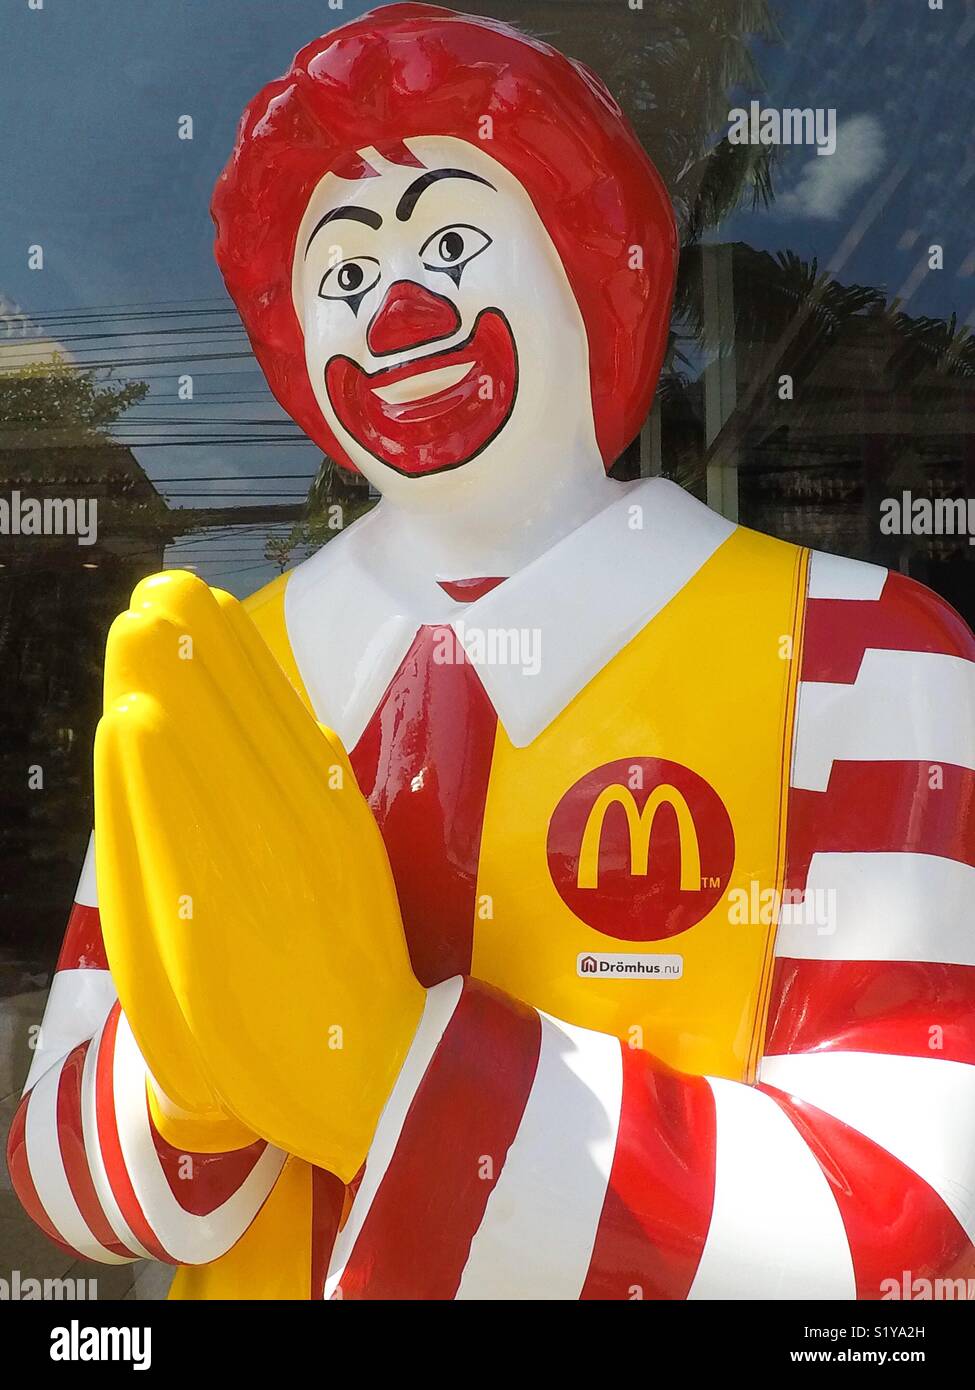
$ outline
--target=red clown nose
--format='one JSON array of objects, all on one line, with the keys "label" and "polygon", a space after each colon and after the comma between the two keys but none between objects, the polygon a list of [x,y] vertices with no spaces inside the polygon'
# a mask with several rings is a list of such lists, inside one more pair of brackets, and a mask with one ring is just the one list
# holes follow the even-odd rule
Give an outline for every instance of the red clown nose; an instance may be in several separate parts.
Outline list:
[{"label": "red clown nose", "polygon": [[367,345],[374,356],[381,356],[449,337],[460,328],[461,321],[455,306],[447,299],[414,282],[402,280],[391,286],[370,324],[367,335]]}]

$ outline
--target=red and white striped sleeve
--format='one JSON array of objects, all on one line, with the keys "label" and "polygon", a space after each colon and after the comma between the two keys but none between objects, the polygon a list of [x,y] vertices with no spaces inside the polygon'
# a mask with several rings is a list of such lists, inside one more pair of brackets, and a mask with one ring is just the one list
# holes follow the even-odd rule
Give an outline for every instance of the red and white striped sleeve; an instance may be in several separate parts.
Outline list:
[{"label": "red and white striped sleeve", "polygon": [[894,572],[825,555],[814,555],[811,570],[790,803],[788,885],[801,901],[786,910],[777,936],[771,1019],[759,1080],[815,1151],[844,1224],[857,1294],[876,1298],[883,1282],[909,1273],[928,1279],[972,1274],[975,1227],[975,935],[970,906],[975,896],[975,639],[964,621],[932,591]]},{"label": "red and white striped sleeve", "polygon": [[[557,1021],[476,980],[452,979],[430,990],[414,1043],[378,1127],[355,1203],[334,1248],[325,1294],[341,1298],[536,1299],[877,1298],[888,1281],[975,1275],[975,939],[968,913],[975,881],[975,639],[953,611],[922,587],[875,567],[816,555],[812,564],[792,778],[788,879],[795,899],[780,927],[767,1046],[757,1085],[679,1073],[614,1038]],[[803,909],[823,900],[832,915]]]},{"label": "red and white striped sleeve", "polygon": [[104,951],[96,899],[93,850],[90,844],[53,980],[24,1094],[9,1134],[7,1158],[13,1185],[28,1214],[51,1239],[74,1255],[110,1264],[149,1257],[174,1264],[207,1263],[227,1251],[247,1229],[271,1191],[286,1155],[262,1141],[229,1153],[187,1153],[169,1146],[153,1125],[147,1098],[147,1071],[117,998]]}]

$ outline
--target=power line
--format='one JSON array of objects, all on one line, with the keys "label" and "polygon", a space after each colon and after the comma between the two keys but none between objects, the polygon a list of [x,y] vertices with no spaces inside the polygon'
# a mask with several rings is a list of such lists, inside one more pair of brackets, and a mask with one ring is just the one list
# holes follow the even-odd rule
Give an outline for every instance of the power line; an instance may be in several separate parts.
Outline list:
[{"label": "power line", "polygon": [[287,439],[257,436],[249,438],[233,436],[222,437],[214,436],[186,440],[178,438],[154,441],[138,440],[122,440],[116,441],[125,446],[142,450],[155,447],[175,448],[180,447],[197,447],[219,445],[249,445],[281,446],[311,445],[311,441],[301,434]]},{"label": "power line", "polygon": [[[231,405],[266,405],[275,403],[270,390],[249,392],[242,387],[208,392],[198,400],[195,395],[190,399],[180,402],[180,408],[187,407],[204,408]],[[150,392],[144,400],[135,402],[127,408],[129,412],[159,407],[161,392]],[[219,375],[219,373],[209,373],[205,376]]]},{"label": "power line", "polygon": [[0,317],[19,317],[38,322],[45,318],[78,313],[109,314],[119,309],[130,310],[145,308],[150,311],[160,308],[174,306],[198,304],[232,304],[225,295],[215,295],[192,298],[157,301],[134,301],[88,306],[83,308],[45,309],[34,310],[29,314],[23,311],[15,311],[13,305],[7,315],[0,313]]},{"label": "power line", "polygon": [[172,483],[199,482],[238,482],[290,480],[313,481],[318,474],[278,474],[228,476],[227,474],[220,475],[183,476],[171,478],[157,478],[152,480],[156,487],[168,486]]},{"label": "power line", "polygon": [[[96,449],[104,449],[112,443],[123,448],[135,448],[141,450],[156,447],[176,448],[221,445],[249,445],[262,444],[266,446],[311,446],[312,442],[305,435],[297,434],[293,437],[287,438],[260,435],[252,436],[227,436],[207,435],[188,439],[180,437],[167,438],[129,439],[113,436],[109,439],[96,440],[91,443],[74,446]],[[16,445],[18,450],[40,452],[50,447],[41,441],[35,444],[26,442]]]},{"label": "power line", "polygon": [[[245,337],[242,327],[231,325],[201,325],[195,328],[190,326],[170,329],[146,329],[132,330],[116,333],[105,332],[71,336],[57,339],[58,344],[63,345],[72,342],[102,341],[106,339],[127,338],[158,338],[181,337],[191,344],[198,337],[224,337],[236,343]],[[132,344],[120,343],[111,350],[121,352],[156,346],[153,342],[141,342]],[[72,348],[71,353],[74,358],[87,351],[102,351],[103,347],[96,348]],[[25,347],[35,346],[39,349],[44,349],[46,345],[42,340],[34,344],[26,342]],[[171,347],[175,345],[168,342],[159,346]],[[36,354],[30,360],[37,361]]]},{"label": "power line", "polygon": [[[212,377],[254,375],[255,369],[259,374],[259,365],[256,359],[251,356],[251,363],[254,370],[238,367],[204,371],[196,371],[192,374],[195,381]],[[154,376],[163,377],[167,379],[175,378],[179,373],[174,370],[156,373],[139,372],[139,380],[151,380]],[[84,364],[79,366],[79,370],[97,370],[97,364]],[[235,358],[242,356],[248,356],[248,354],[234,354]],[[220,355],[216,354],[216,360],[220,360]],[[109,364],[114,371],[115,364]],[[168,365],[164,360],[160,365]],[[258,378],[263,381],[263,374]]]},{"label": "power line", "polygon": [[[31,332],[22,327],[19,331],[14,320],[7,320],[7,337],[20,339],[26,342],[35,341],[42,342],[51,335],[46,330],[54,326],[84,326],[88,324],[132,323],[149,322],[177,318],[193,319],[220,316],[237,316],[237,311],[231,303],[223,307],[200,309],[169,309],[141,312],[125,312],[114,314],[80,312],[75,315],[39,318],[33,315],[28,322]],[[0,312],[0,326],[4,321],[4,316]]]},{"label": "power line", "polygon": [[223,489],[197,493],[187,492],[180,490],[165,494],[164,500],[174,505],[177,510],[193,510],[189,503],[199,503],[208,504],[216,500],[235,497],[252,499],[255,503],[273,501],[282,505],[286,503],[303,503],[306,499],[306,493],[297,491],[289,492],[272,488],[265,490],[253,489],[236,491]]},{"label": "power line", "polygon": [[[126,359],[120,362],[94,362],[84,361],[77,365],[84,370],[95,370],[103,368],[117,369],[121,366],[129,367],[143,365],[157,366],[191,361],[236,360],[244,358],[253,358],[251,351],[241,352],[211,353],[192,353],[177,357],[163,358]],[[36,358],[27,361],[13,364],[13,366],[29,366],[36,363]]]},{"label": "power line", "polygon": [[[233,335],[236,339],[244,335],[243,325],[238,322],[230,325],[212,324],[188,325],[169,328],[148,327],[144,328],[112,330],[58,336],[57,345],[108,339],[211,335]],[[26,336],[18,334],[17,342],[27,347],[35,346],[40,349],[49,348],[53,340],[45,335]]]},{"label": "power line", "polygon": [[[128,423],[128,428],[148,429],[157,427],[189,424],[194,426],[207,425],[253,427],[257,426],[278,428],[287,427],[294,429],[294,423],[289,417],[279,418],[219,416],[212,419],[201,418],[194,412],[191,419],[181,419],[177,417],[141,417]],[[60,426],[54,425],[40,427],[44,430],[57,430]],[[125,422],[120,420],[115,427],[123,426]]]}]

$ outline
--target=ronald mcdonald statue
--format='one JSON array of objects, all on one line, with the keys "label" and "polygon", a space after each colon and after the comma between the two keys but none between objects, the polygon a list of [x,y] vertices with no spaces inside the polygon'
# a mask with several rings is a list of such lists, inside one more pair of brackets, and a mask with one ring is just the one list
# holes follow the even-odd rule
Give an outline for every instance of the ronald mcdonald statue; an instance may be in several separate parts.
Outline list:
[{"label": "ronald mcdonald statue", "polygon": [[617,483],[606,472],[646,419],[666,341],[678,243],[667,193],[615,101],[589,69],[499,23],[414,3],[386,6],[311,43],[248,106],[213,198],[217,260],[273,393],[316,444],[383,494],[379,505],[311,558],[243,603],[178,570],[144,579],[110,632],[95,757],[95,827],[9,1152],[21,1201],[50,1238],[95,1261],[152,1258],[178,1266],[172,1296],[187,1298],[501,1299],[878,1298],[911,1279],[975,1274],[975,638],[942,599],[895,572],[784,543],[733,524],[663,478]]}]

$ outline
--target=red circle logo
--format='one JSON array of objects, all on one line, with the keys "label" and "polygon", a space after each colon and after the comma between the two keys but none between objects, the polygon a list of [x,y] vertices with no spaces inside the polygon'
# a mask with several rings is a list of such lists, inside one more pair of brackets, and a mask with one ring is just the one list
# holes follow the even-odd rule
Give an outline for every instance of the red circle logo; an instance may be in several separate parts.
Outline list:
[{"label": "red circle logo", "polygon": [[727,810],[715,790],[700,775],[679,764],[654,757],[614,760],[586,774],[563,795],[550,819],[547,842],[548,865],[556,889],[573,914],[604,935],[627,941],[652,941],[674,936],[693,926],[708,914],[723,894],[733,867],[735,849],[733,829]]}]

